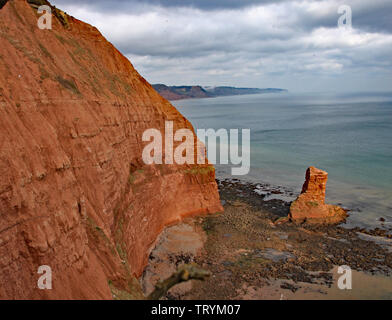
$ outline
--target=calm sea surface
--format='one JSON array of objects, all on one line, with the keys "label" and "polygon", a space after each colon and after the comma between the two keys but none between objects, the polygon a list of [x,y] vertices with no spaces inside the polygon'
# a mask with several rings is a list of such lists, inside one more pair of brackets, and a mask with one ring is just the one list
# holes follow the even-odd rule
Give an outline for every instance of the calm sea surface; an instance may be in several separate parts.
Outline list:
[{"label": "calm sea surface", "polygon": [[[278,186],[283,186],[297,194],[302,187],[306,168],[312,165],[325,170],[330,174],[327,186],[327,201],[334,204],[340,204],[352,210],[347,226],[385,227],[392,229],[392,94],[333,95],[329,94],[295,94],[285,93],[224,97],[206,99],[184,100],[173,102],[179,111],[191,121],[195,128],[232,129],[251,129],[251,172],[246,176],[235,177],[244,180],[258,181]],[[230,173],[230,166],[217,165],[217,177],[227,177]],[[387,221],[381,225],[379,217],[384,217]]]}]

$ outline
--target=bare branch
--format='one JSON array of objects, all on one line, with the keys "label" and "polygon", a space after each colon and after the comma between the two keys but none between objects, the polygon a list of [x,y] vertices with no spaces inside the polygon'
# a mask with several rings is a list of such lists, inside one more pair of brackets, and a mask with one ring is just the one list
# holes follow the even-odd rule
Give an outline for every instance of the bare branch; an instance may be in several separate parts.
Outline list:
[{"label": "bare branch", "polygon": [[155,289],[147,298],[149,300],[158,300],[162,297],[166,295],[166,294],[174,285],[191,280],[206,280],[210,276],[210,272],[201,268],[194,264],[190,265],[188,264],[181,267],[174,273],[168,278],[166,280],[160,281],[156,284]]}]

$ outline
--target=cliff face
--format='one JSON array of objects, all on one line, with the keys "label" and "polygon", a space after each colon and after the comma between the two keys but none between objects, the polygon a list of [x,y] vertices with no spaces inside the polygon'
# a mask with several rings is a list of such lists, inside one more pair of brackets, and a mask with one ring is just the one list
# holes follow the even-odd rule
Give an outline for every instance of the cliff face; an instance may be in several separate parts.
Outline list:
[{"label": "cliff face", "polygon": [[[141,160],[143,131],[150,128],[164,129],[165,120],[173,120],[175,128],[192,128],[190,123],[167,101],[160,96],[136,71],[128,60],[108,42],[102,36],[97,29],[68,16],[66,20],[53,18],[53,30],[40,30],[37,26],[37,12],[24,0],[9,0],[0,11],[0,298],[110,299],[114,296],[140,298],[140,288],[135,278],[142,272],[152,245],[163,228],[187,215],[222,211],[214,177],[214,170],[173,165],[145,166]],[[53,273],[53,290],[41,290],[37,288],[38,268],[41,264],[50,266]]]},{"label": "cliff face", "polygon": [[223,86],[213,87],[189,86],[167,86],[163,84],[152,84],[153,88],[163,97],[169,100],[176,100],[198,98],[208,98],[224,96],[246,95],[253,94],[278,93],[283,93],[288,91],[284,89],[272,88],[259,89],[261,88],[240,88]]},{"label": "cliff face", "polygon": [[200,86],[168,86],[161,84],[152,84],[153,88],[162,96],[166,99],[171,100],[191,99],[194,98],[204,98],[213,97],[209,93]]}]

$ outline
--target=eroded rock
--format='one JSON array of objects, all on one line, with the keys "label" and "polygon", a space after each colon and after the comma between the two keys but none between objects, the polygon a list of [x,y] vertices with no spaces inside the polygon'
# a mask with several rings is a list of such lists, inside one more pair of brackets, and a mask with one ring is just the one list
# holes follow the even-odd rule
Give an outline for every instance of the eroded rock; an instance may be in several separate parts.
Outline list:
[{"label": "eroded rock", "polygon": [[312,223],[338,223],[344,220],[347,216],[346,210],[338,206],[325,204],[325,198],[326,186],[328,178],[328,173],[314,167],[307,168],[306,179],[299,197],[291,204],[289,216],[294,222],[302,222],[304,221]]},{"label": "eroded rock", "polygon": [[[222,210],[216,185],[214,169],[210,166],[144,165],[141,159],[143,149],[142,134],[147,129],[154,128],[164,133],[165,121],[173,121],[175,130],[185,128],[193,130],[192,125],[139,74],[128,60],[92,26],[67,15],[67,27],[58,19],[53,19],[52,30],[42,30],[37,27],[37,14],[26,0],[10,0],[0,11],[0,299],[110,299],[114,297],[141,298],[141,288],[137,281],[147,263],[150,250],[163,228],[189,215],[210,213]],[[42,265],[50,265],[53,275],[53,290],[41,290],[37,288],[38,268]]]}]

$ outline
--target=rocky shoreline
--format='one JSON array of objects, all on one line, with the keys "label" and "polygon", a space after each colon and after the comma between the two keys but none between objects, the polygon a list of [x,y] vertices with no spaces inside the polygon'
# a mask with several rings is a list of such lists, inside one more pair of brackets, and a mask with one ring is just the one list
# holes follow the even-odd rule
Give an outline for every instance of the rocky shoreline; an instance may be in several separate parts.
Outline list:
[{"label": "rocky shoreline", "polygon": [[[163,278],[183,263],[195,262],[213,274],[209,280],[181,285],[169,291],[165,299],[367,299],[392,299],[392,238],[388,230],[375,229],[369,230],[358,228],[348,229],[340,225],[329,225],[295,224],[291,222],[280,224],[275,222],[288,215],[290,203],[281,199],[271,199],[271,195],[276,195],[280,198],[287,196],[282,189],[267,185],[244,182],[236,179],[217,180],[221,198],[225,212],[209,216],[189,219],[178,225],[166,229],[151,254],[149,264],[141,281],[146,293],[152,289],[152,285],[158,278]],[[338,290],[337,285],[337,266],[348,265],[353,271],[353,290]]]},{"label": "rocky shoreline", "polygon": [[[274,186],[269,184],[244,181],[237,179],[232,179],[226,178],[224,179],[217,179],[217,183],[219,188],[221,198],[224,204],[227,199],[232,200],[239,200],[246,203],[256,209],[265,209],[270,214],[270,218],[274,221],[283,217],[287,217],[290,211],[290,204],[295,198],[293,191],[281,186]],[[360,232],[372,236],[386,237],[392,240],[392,225],[385,225],[385,218],[380,217],[381,227],[370,228],[358,227],[348,227],[344,224],[335,224],[341,227],[356,232]],[[350,208],[345,208],[350,214],[351,212]],[[344,204],[338,203],[339,207]]]}]

